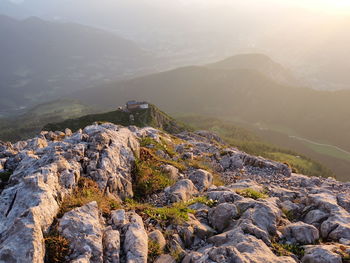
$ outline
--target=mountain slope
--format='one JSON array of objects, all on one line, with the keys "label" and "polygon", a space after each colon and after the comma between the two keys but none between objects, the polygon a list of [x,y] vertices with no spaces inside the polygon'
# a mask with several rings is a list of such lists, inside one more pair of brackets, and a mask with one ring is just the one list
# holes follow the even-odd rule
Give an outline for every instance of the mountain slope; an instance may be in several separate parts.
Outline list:
[{"label": "mountain slope", "polygon": [[[169,71],[121,82],[117,82],[72,95],[92,104],[103,105],[107,107],[112,107],[130,99],[146,100],[157,104],[161,108],[170,113],[196,113],[202,115],[213,116],[255,125],[259,128],[282,132],[289,136],[297,136],[321,143],[334,145],[350,152],[350,122],[348,117],[350,112],[350,91],[322,91],[279,84],[255,70],[237,69],[232,70],[193,66]],[[344,173],[342,177],[349,178]]]},{"label": "mountain slope", "polygon": [[96,111],[97,110],[83,104],[78,101],[72,100],[58,100],[47,103],[40,104],[28,110],[16,117],[6,118],[0,118],[0,140],[7,141],[16,141],[26,139],[31,137],[38,133],[44,125],[54,120],[58,121],[62,121],[68,118],[74,118],[88,114]]},{"label": "mountain slope", "polygon": [[123,39],[111,33],[78,24],[49,22],[33,17],[21,21],[0,15],[0,60],[0,77],[2,81],[0,85],[0,91],[2,95],[0,99],[0,110],[7,110],[30,105],[34,103],[56,98],[61,95],[78,89],[90,87],[106,81],[120,79],[134,74],[143,72],[146,66],[151,68],[151,61],[155,62],[150,55],[136,46],[133,42]]},{"label": "mountain slope", "polygon": [[233,70],[240,69],[255,70],[264,75],[279,83],[284,84],[291,86],[298,85],[298,80],[294,77],[292,73],[281,65],[277,63],[267,56],[263,54],[239,54],[223,60],[218,62],[207,65],[209,68]]},{"label": "mountain slope", "polygon": [[67,127],[75,131],[84,128],[85,126],[93,124],[95,122],[110,122],[115,124],[127,126],[131,125],[135,125],[139,127],[145,127],[150,126],[155,128],[162,129],[170,133],[178,133],[185,130],[184,126],[176,121],[153,105],[149,105],[151,106],[147,109],[141,109],[130,112],[119,110],[114,111],[105,113],[86,115],[76,119],[69,119],[62,122],[56,123],[50,123],[44,126],[43,130],[54,131],[64,131]]}]

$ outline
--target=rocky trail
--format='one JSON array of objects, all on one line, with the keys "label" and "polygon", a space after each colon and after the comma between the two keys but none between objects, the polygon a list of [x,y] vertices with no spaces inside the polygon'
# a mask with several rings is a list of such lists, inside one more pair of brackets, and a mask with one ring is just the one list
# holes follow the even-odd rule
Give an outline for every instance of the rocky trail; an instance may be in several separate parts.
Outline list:
[{"label": "rocky trail", "polygon": [[153,128],[124,127],[106,123],[92,125],[73,133],[68,129],[64,132],[41,132],[36,138],[15,143],[0,143],[0,262],[13,263],[69,262],[142,263],[150,262],[165,263],[181,262],[186,263],[341,263],[350,262],[350,183],[342,183],[330,178],[310,177],[292,173],[288,165],[249,155],[229,146],[214,134],[205,131],[183,132],[174,136]]}]

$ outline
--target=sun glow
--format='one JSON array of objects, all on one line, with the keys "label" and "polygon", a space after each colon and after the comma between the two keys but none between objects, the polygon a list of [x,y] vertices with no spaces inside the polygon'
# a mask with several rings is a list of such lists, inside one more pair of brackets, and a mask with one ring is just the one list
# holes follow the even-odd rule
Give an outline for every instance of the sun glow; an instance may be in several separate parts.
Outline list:
[{"label": "sun glow", "polygon": [[350,16],[350,0],[289,0],[285,1],[288,2],[293,5],[298,5],[298,6],[317,11],[336,14],[349,14]]}]

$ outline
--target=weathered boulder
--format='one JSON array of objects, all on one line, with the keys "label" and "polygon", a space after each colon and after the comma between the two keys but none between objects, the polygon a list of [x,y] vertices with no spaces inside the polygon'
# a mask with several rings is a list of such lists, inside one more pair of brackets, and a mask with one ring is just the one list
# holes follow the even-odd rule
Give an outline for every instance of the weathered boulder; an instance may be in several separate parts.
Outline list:
[{"label": "weathered boulder", "polygon": [[339,205],[343,208],[349,213],[350,213],[350,194],[349,194],[341,193],[343,194],[338,194],[337,197],[337,201]]},{"label": "weathered boulder", "polygon": [[253,262],[276,263],[295,263],[295,260],[290,257],[277,257],[263,241],[251,235],[246,235],[242,229],[238,227],[233,230],[211,237],[208,241],[214,245],[213,247],[209,247],[203,251],[201,251],[202,257],[197,256],[197,258],[203,259],[203,261],[194,261],[197,262],[203,262],[207,263],[212,262]]},{"label": "weathered boulder", "polygon": [[128,223],[128,221],[127,216],[125,210],[121,209],[117,210],[115,210],[111,211],[111,222],[109,222],[119,228],[123,226]]},{"label": "weathered boulder", "polygon": [[131,172],[135,160],[135,156],[139,156],[139,142],[130,130],[126,128],[121,128],[109,123],[101,125],[94,125],[86,127],[83,131],[83,133],[88,135],[88,142],[89,146],[86,154],[90,159],[86,165],[88,167],[89,177],[98,183],[101,189],[105,189],[110,193],[115,195],[123,199],[129,197],[133,197]]},{"label": "weathered boulder", "polygon": [[71,252],[69,256],[69,260],[85,260],[88,262],[102,262],[103,260],[102,230],[97,203],[95,201],[78,208],[76,208],[71,211],[64,214],[64,216],[60,219],[58,229],[62,236],[68,240]]},{"label": "weathered boulder", "polygon": [[321,245],[319,246],[307,246],[305,250],[305,255],[302,259],[302,263],[342,263],[342,259],[340,255],[336,253],[333,252],[334,246],[330,245],[331,246],[325,245]]},{"label": "weathered boulder", "polygon": [[202,169],[200,169],[193,171],[189,176],[189,178],[197,188],[200,191],[206,190],[207,189],[212,185],[213,181],[213,175],[210,173]]},{"label": "weathered boulder", "polygon": [[207,193],[207,196],[209,199],[217,201],[219,203],[232,203],[243,199],[243,197],[239,195],[235,192],[229,190],[221,191],[215,190]]},{"label": "weathered boulder", "polygon": [[103,238],[104,256],[104,261],[102,262],[109,263],[119,263],[120,261],[120,247],[121,243],[120,239],[120,235],[119,231],[115,230],[114,230],[110,227],[108,227],[104,232]]},{"label": "weathered boulder", "polygon": [[157,230],[156,230],[152,231],[152,232],[148,234],[149,239],[153,241],[154,242],[159,245],[159,248],[163,251],[166,245],[166,241],[161,231]]},{"label": "weathered boulder", "polygon": [[135,213],[127,213],[130,224],[127,225],[127,230],[125,234],[124,246],[123,248],[126,255],[126,263],[147,263],[148,245],[148,236],[146,231],[145,231],[143,222],[141,217]]},{"label": "weathered boulder", "polygon": [[194,194],[198,193],[198,192],[192,181],[187,179],[184,179],[179,181],[172,186],[170,188],[169,193],[170,201],[173,202],[186,201],[190,199]]},{"label": "weathered boulder", "polygon": [[297,218],[300,213],[301,209],[301,207],[297,204],[296,204],[289,200],[286,200],[280,204],[280,206],[282,210],[288,217],[288,218],[292,217],[293,218]]},{"label": "weathered boulder", "polygon": [[238,154],[232,156],[228,155],[224,155],[220,160],[220,163],[224,170],[230,170],[243,169],[244,167],[244,165],[243,160],[242,160],[240,155]]},{"label": "weathered boulder", "polygon": [[179,170],[175,167],[171,165],[164,165],[162,168],[163,171],[168,174],[170,179],[176,182],[179,179],[180,175]]},{"label": "weathered boulder", "polygon": [[281,215],[281,210],[277,206],[276,199],[271,198],[264,200],[259,200],[245,199],[241,201],[236,202],[235,204],[237,207],[239,212],[242,215],[239,220],[246,220],[251,221],[251,223],[267,233],[268,235],[273,236],[277,233],[277,222]]},{"label": "weathered boulder", "polygon": [[176,261],[171,255],[166,254],[159,256],[155,261],[155,263],[176,263]]},{"label": "weathered boulder", "polygon": [[313,244],[318,238],[319,240],[319,232],[317,228],[311,225],[302,222],[299,222],[288,225],[282,229],[283,238],[289,242],[293,243],[304,244],[302,245],[309,244]]},{"label": "weathered boulder", "polygon": [[234,204],[226,203],[222,203],[217,206],[213,208],[211,208],[208,212],[208,217],[209,221],[214,228],[221,232],[226,228],[232,223],[233,223],[233,219],[237,218],[238,214],[238,210]]},{"label": "weathered boulder", "polygon": [[319,209],[329,213],[330,215],[326,220],[322,222],[320,229],[321,235],[323,238],[327,238],[338,242],[340,238],[350,239],[350,215],[345,209],[338,205],[338,201],[335,195],[328,193],[322,192],[324,193],[313,194],[309,195],[308,203],[309,203],[315,206]]},{"label": "weathered boulder", "polygon": [[335,241],[339,241],[341,238],[350,239],[350,216],[348,213],[344,212],[340,212],[340,213],[333,215],[321,224],[321,228],[320,230],[323,238],[328,238]]},{"label": "weathered boulder", "polygon": [[[23,152],[17,164],[13,167],[15,170],[11,177],[11,185],[1,192],[0,199],[0,261],[11,262],[43,262],[44,255],[43,236],[43,231],[47,231],[56,215],[59,210],[59,205],[57,201],[70,191],[60,184],[59,176],[62,171],[66,171],[74,177],[80,175],[80,165],[77,160],[81,159],[78,152],[72,159],[67,156],[65,167],[61,167],[57,161],[62,159],[61,151],[68,153],[73,152],[77,145],[67,145],[59,143],[53,148],[49,147],[42,149],[40,156],[29,152]],[[26,242],[19,242],[19,240],[26,240]]]},{"label": "weathered boulder", "polygon": [[329,214],[321,210],[315,209],[316,210],[312,210],[307,213],[304,218],[304,222],[315,226],[318,227],[320,226],[320,223],[329,217]]}]

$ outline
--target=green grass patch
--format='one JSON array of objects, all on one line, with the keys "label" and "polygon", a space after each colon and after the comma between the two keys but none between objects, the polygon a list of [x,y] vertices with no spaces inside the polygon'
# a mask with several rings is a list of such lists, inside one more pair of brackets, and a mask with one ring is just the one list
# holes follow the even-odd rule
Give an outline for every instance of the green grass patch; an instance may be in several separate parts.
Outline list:
[{"label": "green grass patch", "polygon": [[300,259],[304,256],[305,252],[304,248],[302,246],[294,244],[283,244],[275,242],[273,242],[272,245],[273,252],[278,256],[289,256],[294,255],[298,257]]},{"label": "green grass patch", "polygon": [[236,190],[236,193],[247,198],[251,198],[255,200],[260,199],[264,199],[268,198],[268,195],[265,193],[258,191],[255,190],[250,188],[245,188],[247,189],[240,189]]},{"label": "green grass patch", "polygon": [[135,181],[133,185],[135,195],[138,199],[161,191],[167,187],[173,184],[173,181],[169,178],[168,174],[162,171],[158,162],[150,160],[144,161],[140,160],[136,160],[135,168],[133,173],[134,175]]},{"label": "green grass patch", "polygon": [[148,244],[148,258],[149,262],[155,262],[155,261],[163,252],[158,243],[154,241],[149,239]]},{"label": "green grass patch", "polygon": [[73,193],[64,198],[63,202],[62,202],[60,211],[57,217],[62,217],[65,213],[77,207],[80,207],[84,205],[93,201],[96,201],[100,209],[105,216],[109,215],[111,210],[117,209],[121,207],[120,203],[115,199],[106,196],[99,188],[96,182],[88,178],[81,177],[78,183],[78,187],[73,190]]},{"label": "green grass patch", "polygon": [[210,207],[214,207],[217,203],[217,201],[212,200],[205,196],[200,196],[202,197],[197,197],[187,202],[186,203],[187,206],[194,205],[192,204],[200,203],[206,205]]},{"label": "green grass patch", "polygon": [[140,203],[135,200],[131,199],[127,199],[123,205],[123,209],[128,211],[132,210],[137,212],[139,214],[145,219],[150,218],[156,221],[162,226],[165,227],[172,224],[176,224],[180,225],[189,220],[189,213],[195,212],[187,207],[192,203],[188,202],[183,202],[175,203],[171,205],[163,207],[155,207],[149,204],[145,203]]}]

